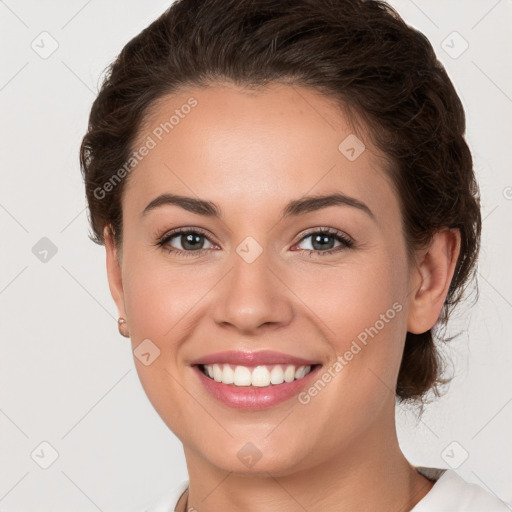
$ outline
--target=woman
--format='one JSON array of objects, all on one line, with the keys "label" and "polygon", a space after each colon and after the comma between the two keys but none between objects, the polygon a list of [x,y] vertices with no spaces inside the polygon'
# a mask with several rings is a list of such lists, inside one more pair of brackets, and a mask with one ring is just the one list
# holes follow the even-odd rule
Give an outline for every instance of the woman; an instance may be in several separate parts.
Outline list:
[{"label": "woman", "polygon": [[138,375],[149,399],[166,424],[183,443],[189,478],[146,510],[405,511],[500,511],[507,507],[479,487],[465,483],[454,471],[412,466],[400,450],[395,431],[395,399],[420,403],[442,382],[434,329],[445,322],[473,277],[480,241],[481,217],[471,155],[464,138],[465,118],[461,102],[427,39],[383,2],[355,0],[180,0],[126,45],[112,66],[93,105],[81,155],[94,240],[106,247],[109,286],[119,312],[119,332],[131,339]]}]

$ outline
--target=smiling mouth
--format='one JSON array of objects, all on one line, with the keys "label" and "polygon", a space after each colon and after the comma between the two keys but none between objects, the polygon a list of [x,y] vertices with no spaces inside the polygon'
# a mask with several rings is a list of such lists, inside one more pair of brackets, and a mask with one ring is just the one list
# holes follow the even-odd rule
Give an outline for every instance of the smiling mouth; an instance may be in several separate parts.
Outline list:
[{"label": "smiling mouth", "polygon": [[247,366],[217,363],[215,364],[199,364],[198,367],[205,376],[217,382],[238,387],[263,387],[276,386],[302,379],[321,364],[299,366],[290,364],[286,365],[282,364],[269,365]]}]

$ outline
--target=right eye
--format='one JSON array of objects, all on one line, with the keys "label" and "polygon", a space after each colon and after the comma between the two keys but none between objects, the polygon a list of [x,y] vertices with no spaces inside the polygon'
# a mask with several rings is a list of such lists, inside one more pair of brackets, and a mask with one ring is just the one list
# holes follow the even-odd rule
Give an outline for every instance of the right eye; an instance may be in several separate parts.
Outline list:
[{"label": "right eye", "polygon": [[[203,254],[207,249],[203,248],[204,241],[206,240],[213,245],[209,240],[206,234],[196,229],[180,228],[167,233],[159,240],[158,244],[169,253],[173,253],[185,256],[198,256]],[[177,240],[178,247],[175,246]]]}]

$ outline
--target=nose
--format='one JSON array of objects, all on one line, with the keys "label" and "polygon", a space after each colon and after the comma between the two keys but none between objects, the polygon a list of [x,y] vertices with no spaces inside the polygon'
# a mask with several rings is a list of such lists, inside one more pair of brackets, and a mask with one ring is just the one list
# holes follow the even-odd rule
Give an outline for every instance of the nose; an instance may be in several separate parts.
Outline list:
[{"label": "nose", "polygon": [[232,268],[219,285],[214,303],[213,317],[216,324],[224,328],[231,328],[242,334],[255,334],[263,329],[265,330],[282,327],[290,323],[293,317],[292,295],[283,278],[282,272],[273,265],[268,256],[268,251],[263,251],[257,259],[251,262],[245,260],[237,254],[234,254]]}]

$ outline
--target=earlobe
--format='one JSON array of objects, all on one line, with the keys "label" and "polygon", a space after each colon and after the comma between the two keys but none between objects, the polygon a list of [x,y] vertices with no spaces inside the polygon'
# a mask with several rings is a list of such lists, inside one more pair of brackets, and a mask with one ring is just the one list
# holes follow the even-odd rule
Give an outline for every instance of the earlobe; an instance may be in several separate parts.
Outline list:
[{"label": "earlobe", "polygon": [[103,231],[106,251],[106,260],[107,274],[110,292],[116,304],[118,311],[120,317],[126,317],[123,288],[122,275],[118,252],[114,242],[112,233],[108,226],[106,226]]},{"label": "earlobe", "polygon": [[440,316],[454,273],[460,250],[460,230],[445,228],[435,233],[429,247],[421,252],[417,267],[415,269],[414,288],[410,290],[409,311],[407,329],[410,333],[419,334],[424,333],[433,327]]}]

